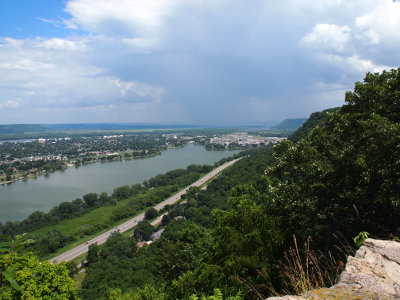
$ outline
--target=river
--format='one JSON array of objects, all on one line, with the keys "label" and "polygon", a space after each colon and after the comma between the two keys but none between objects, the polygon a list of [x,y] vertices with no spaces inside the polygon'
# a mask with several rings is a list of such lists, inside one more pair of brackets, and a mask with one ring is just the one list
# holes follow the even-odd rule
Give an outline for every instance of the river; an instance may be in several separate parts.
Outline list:
[{"label": "river", "polygon": [[115,187],[140,183],[158,174],[163,174],[173,169],[184,168],[191,164],[207,164],[211,165],[223,158],[239,152],[239,150],[229,151],[208,151],[199,145],[189,144],[184,147],[166,150],[160,155],[146,158],[98,163],[86,164],[76,168],[72,167],[25,181],[20,181],[10,184],[0,186],[0,222],[23,220],[33,212],[38,210],[48,212],[53,207],[64,201],[71,201],[88,193],[97,193],[106,192],[111,195]]}]

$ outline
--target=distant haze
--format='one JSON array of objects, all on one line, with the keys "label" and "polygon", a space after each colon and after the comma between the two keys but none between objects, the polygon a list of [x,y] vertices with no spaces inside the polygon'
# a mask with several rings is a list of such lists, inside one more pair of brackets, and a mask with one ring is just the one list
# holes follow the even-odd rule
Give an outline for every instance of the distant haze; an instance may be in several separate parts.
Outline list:
[{"label": "distant haze", "polygon": [[323,0],[284,1],[170,0],[21,0],[2,2],[0,13],[0,124],[103,123],[132,123],[149,122],[167,124],[192,124],[222,126],[257,125],[276,119],[276,124],[285,119],[307,117],[313,112],[343,105],[345,90],[352,90],[356,81],[362,80],[366,72],[374,72],[400,66],[400,2],[389,0]]}]

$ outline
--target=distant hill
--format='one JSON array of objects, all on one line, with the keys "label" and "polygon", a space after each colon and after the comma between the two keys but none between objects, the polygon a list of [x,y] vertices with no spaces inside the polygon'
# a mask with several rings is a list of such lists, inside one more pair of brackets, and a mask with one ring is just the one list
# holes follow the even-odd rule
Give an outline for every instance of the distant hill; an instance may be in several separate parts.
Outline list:
[{"label": "distant hill", "polygon": [[306,123],[307,119],[308,118],[298,118],[296,119],[286,119],[281,123],[275,126],[271,127],[271,129],[288,130],[296,130],[302,126],[305,121]]},{"label": "distant hill", "polygon": [[328,113],[332,113],[336,112],[340,110],[340,106],[336,108],[332,108],[324,110],[320,112],[316,112],[311,114],[310,116],[307,120],[297,131],[292,134],[289,138],[291,141],[296,143],[303,138],[308,135],[308,133],[312,131],[316,126],[322,124],[326,121]]},{"label": "distant hill", "polygon": [[52,131],[54,130],[46,126],[37,124],[12,124],[10,125],[0,125],[0,134],[21,134],[37,132],[45,132]]},{"label": "distant hill", "polygon": [[63,131],[69,131],[92,130],[116,130],[137,129],[150,129],[181,128],[185,128],[196,127],[192,125],[168,125],[148,123],[75,123],[77,124],[70,123],[72,124],[44,124],[44,126],[48,127],[54,130]]}]

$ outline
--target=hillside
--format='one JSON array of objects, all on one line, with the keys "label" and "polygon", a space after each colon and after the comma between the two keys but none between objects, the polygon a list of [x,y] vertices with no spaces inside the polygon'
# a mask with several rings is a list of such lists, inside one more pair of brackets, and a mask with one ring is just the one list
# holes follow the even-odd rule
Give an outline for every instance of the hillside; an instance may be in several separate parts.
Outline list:
[{"label": "hillside", "polygon": [[0,135],[5,134],[22,134],[29,133],[42,132],[46,132],[53,131],[53,129],[52,129],[47,126],[36,124],[14,124],[12,125],[0,125]]},{"label": "hillside", "polygon": [[288,130],[296,130],[303,125],[304,122],[307,121],[307,118],[299,118],[295,119],[286,119],[281,123],[272,127],[271,128],[271,129]]},{"label": "hillside", "polygon": [[301,127],[299,125],[298,129],[288,138],[293,142],[296,143],[307,136],[317,125],[326,125],[327,119],[329,114],[336,112],[340,110],[339,106],[338,108],[333,108],[324,110],[320,112],[316,112],[311,114],[309,118],[304,122],[303,123]]},{"label": "hillside", "polygon": [[151,130],[160,129],[183,128],[193,128],[199,126],[189,125],[175,125],[171,124],[165,125],[166,124],[140,123],[72,123],[68,124],[45,124],[44,126],[48,127],[54,130],[63,131],[88,131],[98,130],[102,131],[115,130],[126,130],[130,129],[139,130]]}]

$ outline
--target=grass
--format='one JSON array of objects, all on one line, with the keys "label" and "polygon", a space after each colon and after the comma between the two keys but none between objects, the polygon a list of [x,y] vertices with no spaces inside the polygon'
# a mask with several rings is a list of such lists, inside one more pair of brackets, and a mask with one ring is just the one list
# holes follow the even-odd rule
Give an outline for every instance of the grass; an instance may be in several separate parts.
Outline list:
[{"label": "grass", "polygon": [[335,284],[337,278],[344,269],[347,260],[347,256],[354,254],[354,249],[350,246],[346,240],[342,241],[345,238],[341,235],[336,237],[342,245],[335,248],[339,250],[339,254],[335,256],[330,252],[324,253],[320,251],[314,251],[311,247],[312,240],[310,236],[304,244],[304,249],[300,252],[295,235],[293,238],[294,240],[294,247],[284,254],[285,260],[281,269],[281,276],[285,283],[286,288],[284,290],[284,294],[301,294],[307,291],[325,287],[329,287]]},{"label": "grass", "polygon": [[85,272],[82,272],[78,273],[78,274],[74,276],[74,280],[76,281],[76,285],[78,289],[81,289],[81,286],[84,279],[86,275],[86,273]]},{"label": "grass", "polygon": [[[95,223],[103,221],[108,220],[112,213],[112,210],[116,208],[128,204],[126,203],[133,199],[131,198],[119,201],[117,205],[113,206],[111,210],[109,206],[105,206],[97,208],[87,214],[77,218],[72,219],[64,220],[60,222],[56,225],[48,226],[29,233],[29,235],[38,236],[43,236],[47,234],[47,232],[56,229],[58,229],[66,235],[72,235],[76,236],[76,233],[79,228]],[[75,242],[69,243],[64,247],[59,249],[55,252],[47,255],[42,258],[45,259],[49,259],[53,257],[57,256],[78,246],[102,234],[134,217],[134,216],[119,220],[108,227],[92,235],[84,235],[83,237],[79,237]],[[136,215],[142,214],[145,210],[140,210],[142,211],[138,211]],[[129,232],[133,233],[134,229],[130,229]]]},{"label": "grass", "polygon": [[334,256],[331,252],[325,253],[311,249],[312,238],[308,237],[303,249],[299,249],[296,237],[293,235],[294,243],[294,248],[290,248],[289,251],[284,253],[284,261],[279,261],[278,269],[280,270],[279,275],[283,282],[283,288],[281,292],[276,291],[266,270],[259,270],[258,273],[264,279],[265,283],[258,285],[253,285],[243,278],[234,278],[246,286],[260,299],[266,299],[265,295],[261,294],[260,288],[268,290],[272,296],[291,295],[299,295],[311,290],[333,286],[341,272],[344,270],[348,255],[354,255],[355,251],[344,238],[341,234],[335,236],[341,245],[335,247],[339,254]]}]

